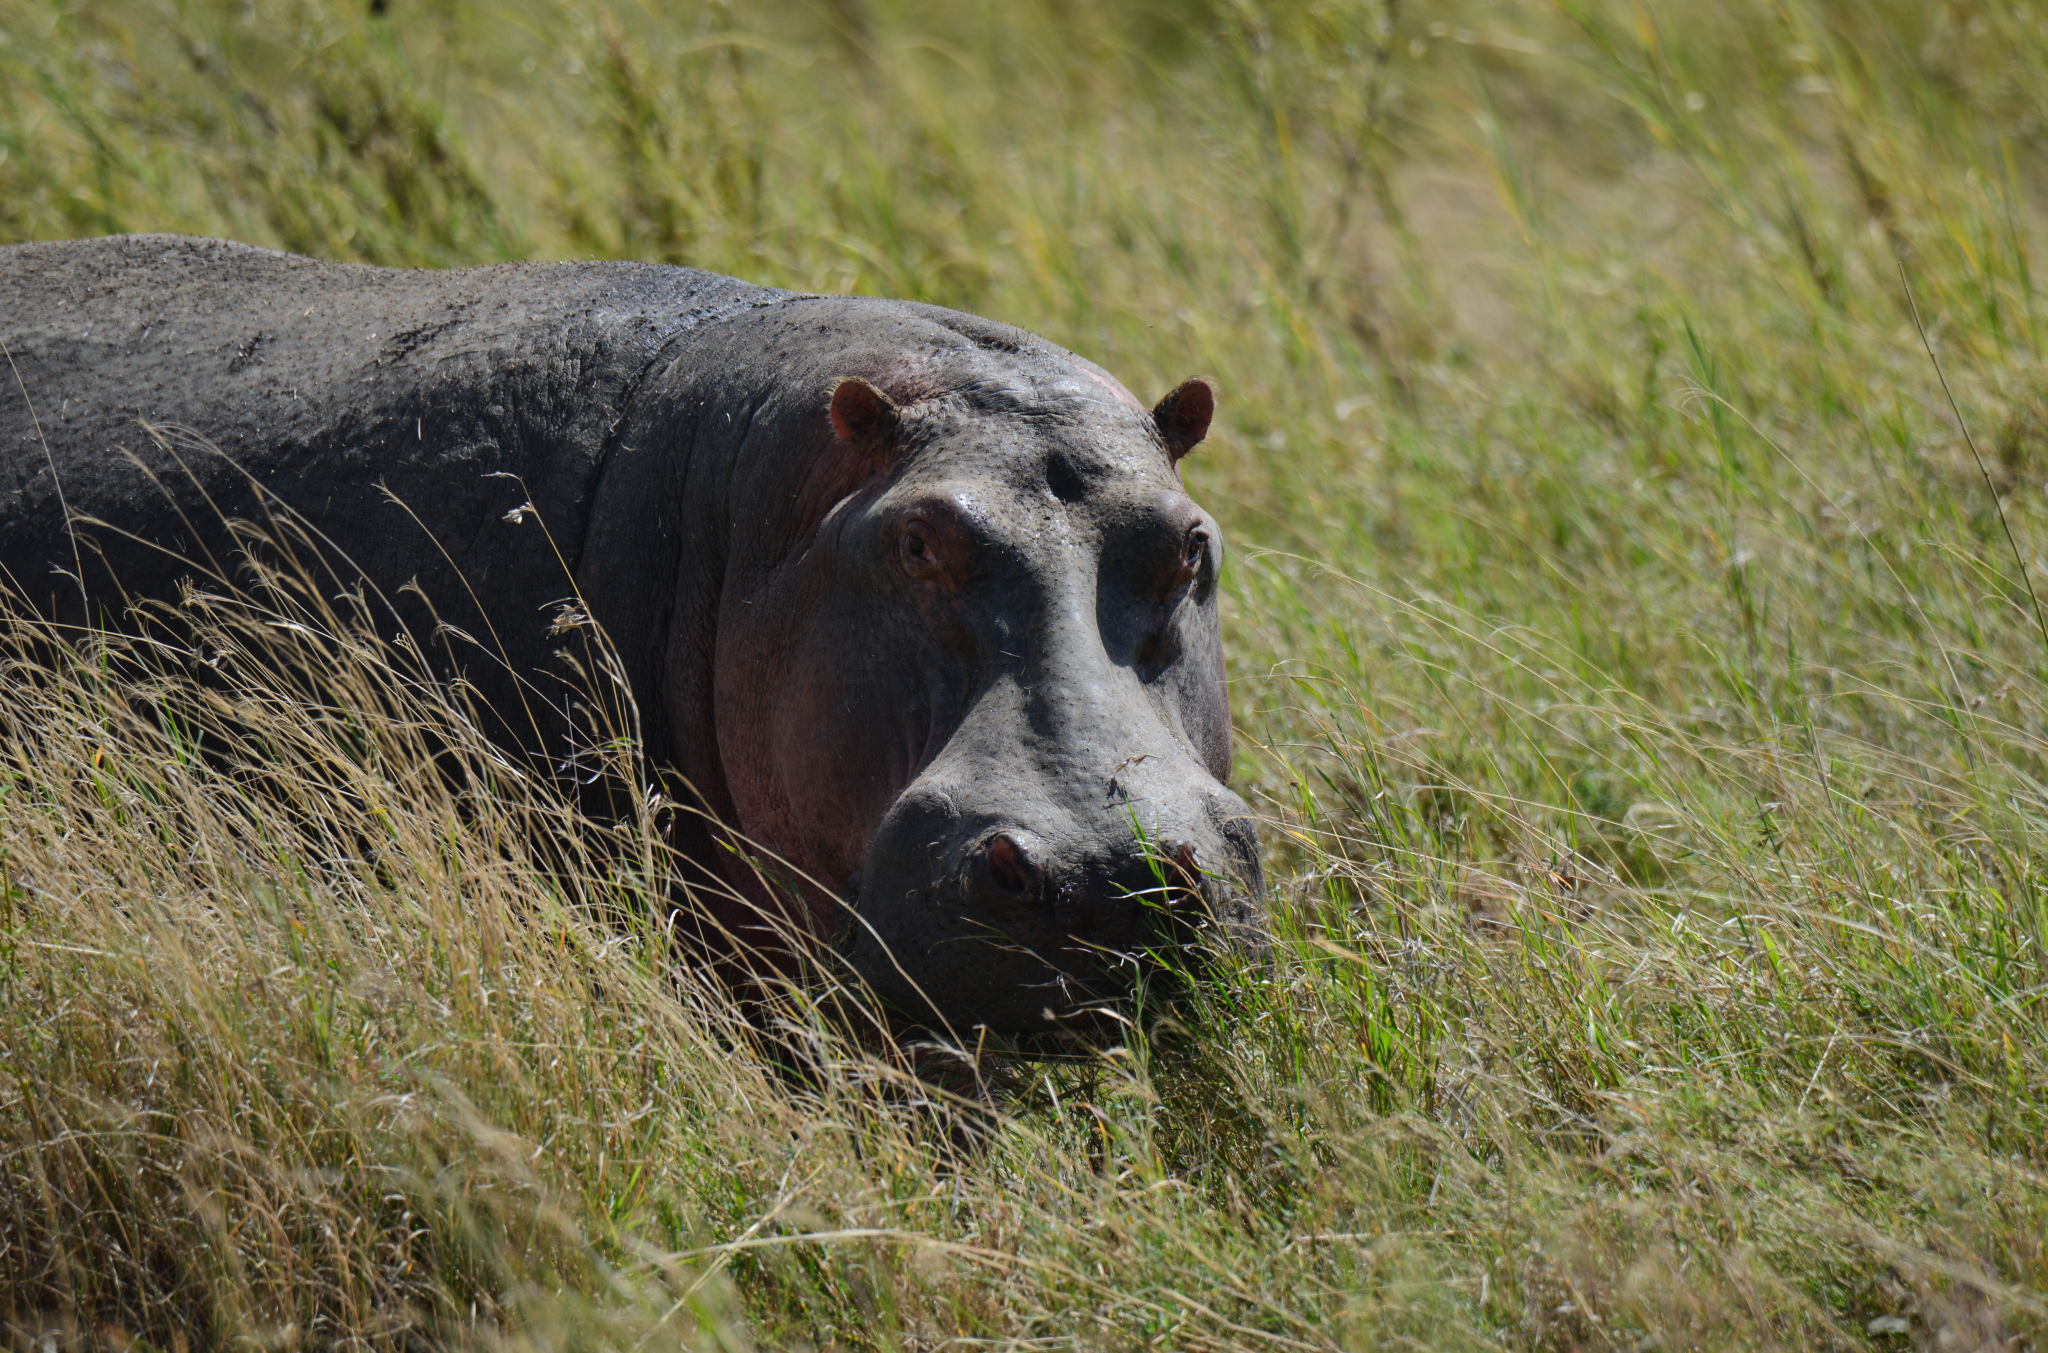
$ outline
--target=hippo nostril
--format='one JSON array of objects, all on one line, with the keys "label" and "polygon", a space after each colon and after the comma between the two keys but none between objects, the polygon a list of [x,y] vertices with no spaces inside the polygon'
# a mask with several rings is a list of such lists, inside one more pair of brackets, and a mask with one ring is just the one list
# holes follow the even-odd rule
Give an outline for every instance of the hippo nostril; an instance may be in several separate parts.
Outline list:
[{"label": "hippo nostril", "polygon": [[998,834],[990,840],[985,849],[985,860],[988,873],[999,889],[1012,895],[1022,896],[1033,892],[1042,872],[1016,840],[1007,834]]},{"label": "hippo nostril", "polygon": [[1203,899],[1203,874],[1198,847],[1192,842],[1162,841],[1161,845],[1166,856],[1165,880],[1168,885],[1166,899],[1167,904],[1172,907],[1199,905]]}]

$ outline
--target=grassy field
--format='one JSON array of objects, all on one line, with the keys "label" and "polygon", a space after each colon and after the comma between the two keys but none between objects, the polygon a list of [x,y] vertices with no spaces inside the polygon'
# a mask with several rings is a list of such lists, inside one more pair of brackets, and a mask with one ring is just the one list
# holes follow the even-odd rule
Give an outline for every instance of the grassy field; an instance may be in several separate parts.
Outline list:
[{"label": "grassy field", "polygon": [[962,1153],[902,1066],[790,993],[786,1029],[815,1071],[792,1077],[632,921],[665,869],[647,822],[580,822],[548,786],[508,780],[394,653],[297,637],[223,605],[218,644],[264,659],[198,692],[79,654],[56,664],[16,625],[0,684],[0,1343],[25,1348],[1865,1348],[2048,1349],[2048,296],[2048,5],[1967,0],[1273,0],[388,1],[0,0],[0,241],[165,229],[396,265],[599,255],[688,263],[784,286],[930,299],[1020,323],[1101,362],[1153,398],[1192,370],[1218,376],[1222,421],[1188,473],[1231,537],[1226,608],[1242,788],[1263,813],[1282,941],[1275,963],[1137,1014],[1124,1042],[1060,1064],[1012,1063],[989,1140]]}]

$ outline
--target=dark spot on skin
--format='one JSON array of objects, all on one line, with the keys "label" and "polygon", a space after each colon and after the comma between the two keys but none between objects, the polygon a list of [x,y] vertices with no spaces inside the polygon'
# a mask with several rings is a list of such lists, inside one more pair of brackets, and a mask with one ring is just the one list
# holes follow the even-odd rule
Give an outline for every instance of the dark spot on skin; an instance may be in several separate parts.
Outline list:
[{"label": "dark spot on skin", "polygon": [[1070,464],[1062,457],[1055,456],[1048,460],[1046,473],[1048,490],[1062,503],[1074,503],[1085,495],[1086,487],[1081,478]]},{"label": "dark spot on skin", "polygon": [[229,362],[229,371],[234,374],[253,364],[260,364],[263,359],[257,353],[266,336],[260,330],[238,347],[235,357]]}]

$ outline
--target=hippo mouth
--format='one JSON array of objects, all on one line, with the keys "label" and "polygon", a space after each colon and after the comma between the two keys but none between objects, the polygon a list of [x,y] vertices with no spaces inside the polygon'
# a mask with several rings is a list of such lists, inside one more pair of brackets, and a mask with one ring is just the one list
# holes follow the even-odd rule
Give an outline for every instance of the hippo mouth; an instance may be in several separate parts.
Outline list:
[{"label": "hippo mouth", "polygon": [[1048,869],[1045,844],[1021,830],[1005,828],[980,835],[938,881],[906,894],[864,886],[857,874],[843,893],[832,949],[903,1021],[959,1034],[976,1027],[1007,1035],[1069,1032],[1098,1026],[1139,993],[1173,993],[1224,961],[1262,958],[1269,946],[1260,887],[1206,863],[1196,843],[1167,838],[1110,866]]}]

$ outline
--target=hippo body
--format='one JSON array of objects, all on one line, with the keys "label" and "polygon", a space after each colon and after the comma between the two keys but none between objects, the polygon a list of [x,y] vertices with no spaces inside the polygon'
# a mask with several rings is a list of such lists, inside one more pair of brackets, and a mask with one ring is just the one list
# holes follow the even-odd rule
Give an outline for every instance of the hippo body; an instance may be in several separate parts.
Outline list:
[{"label": "hippo body", "polygon": [[[1228,780],[1230,731],[1215,602],[1221,534],[1183,492],[1176,461],[1208,427],[1209,388],[1192,381],[1149,412],[1102,370],[1023,331],[930,305],[778,291],[691,269],[623,263],[521,264],[427,272],[332,264],[219,241],[143,236],[0,248],[0,538],[0,586],[59,623],[118,621],[124,598],[168,599],[206,563],[229,575],[237,546],[223,522],[273,520],[284,505],[322,545],[325,567],[374,587],[421,646],[500,714],[498,737],[554,760],[573,742],[580,675],[563,667],[558,614],[572,597],[605,630],[625,670],[649,759],[691,788],[706,816],[683,815],[678,845],[753,907],[789,907],[797,927],[839,947],[877,991],[920,1018],[1024,1032],[1115,992],[1123,956],[1164,938],[1161,917],[1196,909],[1223,934],[1257,935],[1262,891],[1256,835]],[[807,880],[779,904],[716,838],[733,831]],[[735,934],[751,927],[736,901],[713,918]]]}]

